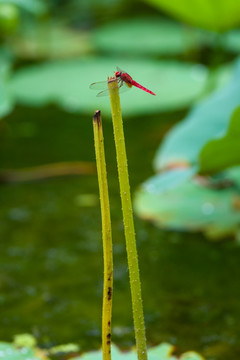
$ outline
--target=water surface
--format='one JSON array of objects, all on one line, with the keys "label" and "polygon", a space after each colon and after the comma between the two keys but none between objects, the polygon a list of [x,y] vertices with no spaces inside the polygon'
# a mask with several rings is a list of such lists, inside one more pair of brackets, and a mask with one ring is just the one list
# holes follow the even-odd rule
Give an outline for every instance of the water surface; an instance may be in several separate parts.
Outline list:
[{"label": "water surface", "polygon": [[[84,349],[98,348],[101,343],[101,306],[103,271],[101,235],[101,224],[97,180],[95,175],[78,177],[64,177],[41,181],[0,186],[0,260],[1,264],[0,285],[0,304],[1,308],[0,331],[1,340],[11,341],[13,335],[26,332],[33,333],[42,346],[72,342],[76,342]],[[165,340],[177,345],[177,351],[197,350],[214,360],[235,360],[240,357],[240,305],[239,268],[240,247],[230,239],[220,243],[211,243],[201,235],[162,231],[136,217],[136,227],[148,344],[153,345]],[[60,161],[94,161],[92,120],[78,115],[69,115],[53,107],[42,109],[31,109],[18,107],[11,115],[0,123],[0,159],[2,168],[18,168]],[[123,348],[128,348],[134,344],[128,277],[115,156],[111,122],[103,118],[113,226],[114,258],[113,341]],[[166,132],[184,113],[175,113],[155,117],[130,119],[125,122],[125,128],[131,187],[133,191],[147,178],[153,174],[152,159],[158,145]]]}]

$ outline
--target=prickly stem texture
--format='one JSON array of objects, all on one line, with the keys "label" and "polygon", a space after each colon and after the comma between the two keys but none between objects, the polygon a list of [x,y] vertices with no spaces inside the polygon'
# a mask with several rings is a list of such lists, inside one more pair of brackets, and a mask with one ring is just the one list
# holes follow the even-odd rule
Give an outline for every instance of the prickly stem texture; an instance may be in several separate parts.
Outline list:
[{"label": "prickly stem texture", "polygon": [[110,78],[108,83],[114,132],[117,160],[122,206],[125,235],[128,261],[131,291],[133,314],[138,360],[147,360],[147,356],[146,341],[144,321],[142,300],[140,278],[135,234],[132,207],[128,171],[126,151],[122,119],[120,103],[119,90],[114,79]]},{"label": "prickly stem texture", "polygon": [[103,296],[102,321],[102,342],[103,360],[111,360],[111,329],[112,307],[113,272],[112,245],[112,236],[111,225],[110,210],[108,188],[106,166],[105,160],[104,145],[101,116],[100,111],[96,111],[93,120],[94,138],[96,157],[98,178],[100,198],[102,221],[103,254],[104,260],[104,273]]}]

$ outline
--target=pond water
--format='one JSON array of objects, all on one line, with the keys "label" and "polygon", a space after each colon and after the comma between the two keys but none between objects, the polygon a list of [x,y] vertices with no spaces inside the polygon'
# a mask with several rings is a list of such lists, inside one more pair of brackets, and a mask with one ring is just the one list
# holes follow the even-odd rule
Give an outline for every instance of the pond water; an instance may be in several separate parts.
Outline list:
[{"label": "pond water", "polygon": [[[0,280],[0,304],[1,308],[0,329],[0,339],[10,341],[15,334],[27,332],[34,334],[42,346],[75,342],[84,350],[101,347],[101,319],[103,268],[101,234],[101,223],[96,174],[79,177],[64,177],[41,181],[1,185],[0,190],[0,261],[1,265]],[[240,248],[231,238],[219,243],[212,243],[200,235],[161,231],[152,225],[135,218],[148,344],[154,345],[166,340],[176,345],[178,351],[197,350],[212,360],[235,360],[240,357],[240,288],[239,284],[240,272],[239,262]],[[53,106],[43,109],[18,108],[0,124],[0,159],[2,168],[18,168],[60,161],[94,161],[92,118],[66,114]],[[112,216],[114,251],[113,342],[125,349],[134,345],[134,339],[129,286],[115,155],[111,122],[103,118]],[[156,117],[131,119],[125,122],[125,129],[131,185],[133,193],[139,184],[153,174],[152,161],[156,149],[167,130],[185,114],[175,113]]]}]

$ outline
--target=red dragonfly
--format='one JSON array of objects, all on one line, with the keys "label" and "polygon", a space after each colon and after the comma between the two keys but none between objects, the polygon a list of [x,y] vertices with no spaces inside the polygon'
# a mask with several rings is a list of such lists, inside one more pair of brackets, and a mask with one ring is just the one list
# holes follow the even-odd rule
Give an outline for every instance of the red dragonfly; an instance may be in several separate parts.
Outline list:
[{"label": "red dragonfly", "polygon": [[[118,67],[117,66],[117,71],[115,72],[115,76],[117,79],[117,83],[119,88],[119,92],[123,92],[134,86],[140,89],[153,95],[157,95],[151,91],[138,83],[134,80],[132,78],[128,73],[122,70]],[[103,81],[99,82],[91,83],[90,88],[96,90],[103,90],[96,95],[99,97],[108,95],[109,89],[108,91],[107,81]]]}]

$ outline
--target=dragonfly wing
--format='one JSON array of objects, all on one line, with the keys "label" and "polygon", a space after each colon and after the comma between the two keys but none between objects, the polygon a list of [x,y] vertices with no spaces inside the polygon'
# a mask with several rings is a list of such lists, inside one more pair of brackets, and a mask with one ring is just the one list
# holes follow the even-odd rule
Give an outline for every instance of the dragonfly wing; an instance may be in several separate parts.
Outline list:
[{"label": "dragonfly wing", "polygon": [[119,93],[123,93],[129,90],[130,88],[124,81],[121,86],[119,88]]},{"label": "dragonfly wing", "polygon": [[123,73],[128,73],[126,71],[122,69],[117,66],[117,68],[116,66],[117,70]]},{"label": "dragonfly wing", "polygon": [[[122,86],[121,84],[117,84],[120,86],[119,89],[119,93],[122,93],[130,89],[129,88],[123,81]],[[103,91],[101,91],[101,92],[97,94],[97,97],[107,96],[109,94],[109,90],[107,89]]]},{"label": "dragonfly wing", "polygon": [[[103,90],[97,94],[97,97],[107,96],[109,92],[108,87],[107,81],[103,81],[101,82],[97,82],[93,83],[90,85],[90,89],[97,90]],[[122,79],[117,79],[117,83],[116,86],[119,87],[119,91],[122,92],[126,91],[128,88],[128,86],[124,83],[120,80]]]},{"label": "dragonfly wing", "polygon": [[107,96],[109,94],[109,90],[107,89],[106,89],[102,91],[97,94],[96,96],[99,97]]},{"label": "dragonfly wing", "polygon": [[98,82],[92,83],[90,86],[89,85],[90,89],[97,90],[103,90],[107,88],[107,81],[100,81],[102,82]]},{"label": "dragonfly wing", "polygon": [[[107,88],[108,86],[108,82],[106,81],[103,81],[99,82],[95,82],[91,84],[90,84],[89,88],[91,89],[98,90],[103,90]],[[121,79],[117,79],[118,87],[120,86],[119,84],[121,81]]]}]

